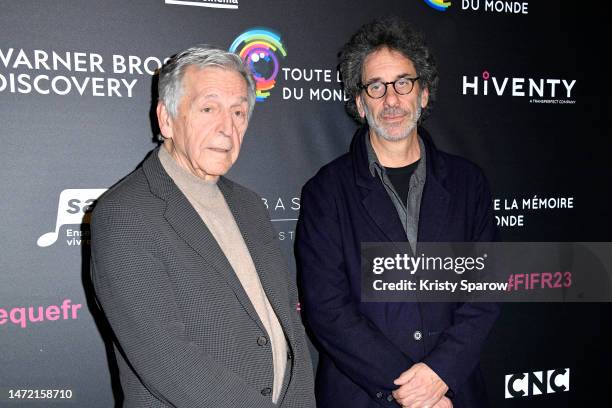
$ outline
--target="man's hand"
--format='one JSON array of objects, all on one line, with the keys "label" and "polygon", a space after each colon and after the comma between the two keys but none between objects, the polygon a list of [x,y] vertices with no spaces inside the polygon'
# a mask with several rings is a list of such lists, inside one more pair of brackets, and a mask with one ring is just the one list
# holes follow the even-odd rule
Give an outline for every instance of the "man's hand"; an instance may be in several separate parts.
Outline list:
[{"label": "man's hand", "polygon": [[424,363],[417,363],[408,370],[401,374],[393,383],[400,387],[393,392],[393,396],[398,403],[404,407],[415,408],[453,407],[449,400],[445,397],[444,399],[448,401],[448,405],[437,405],[440,403],[445,404],[447,401],[443,401],[444,394],[448,391],[448,387],[436,373]]},{"label": "man's hand", "polygon": [[453,408],[453,404],[452,404],[451,400],[444,396],[438,401],[439,402],[432,407],[433,408]]}]

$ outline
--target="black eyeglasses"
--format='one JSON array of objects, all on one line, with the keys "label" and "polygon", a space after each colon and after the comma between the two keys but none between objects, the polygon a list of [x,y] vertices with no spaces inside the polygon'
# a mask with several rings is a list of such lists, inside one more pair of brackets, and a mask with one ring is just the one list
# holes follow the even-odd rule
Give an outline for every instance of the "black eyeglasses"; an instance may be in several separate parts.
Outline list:
[{"label": "black eyeglasses", "polygon": [[392,84],[394,89],[397,94],[401,95],[405,95],[410,93],[414,89],[414,85],[416,81],[420,79],[419,77],[413,78],[407,77],[403,77],[393,81],[388,82],[378,81],[374,82],[364,85],[362,83],[359,87],[364,90],[365,90],[366,94],[372,98],[377,99],[384,97],[386,94],[388,85]]}]

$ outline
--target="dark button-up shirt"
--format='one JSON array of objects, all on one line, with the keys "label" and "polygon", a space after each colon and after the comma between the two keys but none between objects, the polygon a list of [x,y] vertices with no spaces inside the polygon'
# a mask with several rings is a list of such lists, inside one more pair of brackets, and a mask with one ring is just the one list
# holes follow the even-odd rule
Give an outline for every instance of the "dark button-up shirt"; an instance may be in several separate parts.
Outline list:
[{"label": "dark button-up shirt", "polygon": [[410,179],[409,189],[406,202],[404,203],[397,192],[389,178],[384,167],[380,163],[372,146],[369,135],[366,135],[366,146],[368,157],[370,173],[374,176],[378,176],[381,180],[398,213],[400,219],[413,253],[416,253],[416,245],[418,237],[418,227],[420,207],[423,190],[426,178],[426,158],[424,143],[418,135],[418,139],[421,157],[417,166]]}]

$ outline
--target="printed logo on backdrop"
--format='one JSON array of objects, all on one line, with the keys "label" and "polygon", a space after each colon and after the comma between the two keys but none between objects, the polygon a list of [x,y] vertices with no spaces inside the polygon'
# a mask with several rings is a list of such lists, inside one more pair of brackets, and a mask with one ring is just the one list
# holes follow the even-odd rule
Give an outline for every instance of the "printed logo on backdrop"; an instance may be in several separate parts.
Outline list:
[{"label": "printed logo on backdrop", "polygon": [[452,4],[453,3],[441,0],[425,0],[425,3],[432,8],[439,11],[446,11]]},{"label": "printed logo on backdrop", "polygon": [[184,5],[189,6],[208,7],[213,8],[234,9],[238,9],[239,5],[239,0],[194,0],[190,1],[180,0],[165,0],[165,4],[174,5]]},{"label": "printed logo on backdrop", "polygon": [[[296,101],[335,102],[344,102],[348,100],[341,87],[341,80],[336,68],[282,66],[281,62],[287,57],[286,47],[281,40],[281,35],[273,29],[262,27],[250,29],[238,35],[229,48],[230,51],[239,54],[249,67],[255,78],[257,85],[257,101],[263,101],[270,97]],[[329,54],[329,67],[336,67],[336,56]],[[270,91],[279,84],[283,84],[280,92]]]},{"label": "printed logo on backdrop", "polygon": [[[54,229],[40,236],[37,241],[38,247],[47,247],[53,245],[59,238],[62,227],[67,226],[65,233],[66,244],[69,246],[75,246],[88,245],[90,242],[90,233],[88,226],[90,222],[91,212],[98,197],[104,193],[107,189],[66,189],[60,193],[55,224]],[[73,228],[72,226],[78,226],[78,228]]]},{"label": "printed logo on backdrop", "polygon": [[75,320],[79,318],[78,311],[82,309],[82,304],[78,304],[72,303],[71,299],[65,299],[59,304],[48,305],[42,306],[38,305],[24,306],[20,306],[8,308],[0,307],[0,326],[4,325],[16,327],[23,329],[29,328],[31,324],[40,323],[51,321],[68,320]]},{"label": "printed logo on backdrop", "polygon": [[559,105],[573,105],[577,102],[573,97],[573,92],[577,81],[575,79],[555,78],[551,78],[511,77],[504,74],[500,75],[493,74],[487,70],[483,70],[482,74],[473,76],[463,75],[462,80],[462,95],[466,96],[491,97],[511,97],[534,104]]},{"label": "printed logo on backdrop", "polygon": [[[460,8],[454,8],[461,12],[484,12],[491,13],[514,14],[520,14],[524,15],[528,14],[528,1],[515,1],[493,0],[460,0]],[[452,4],[452,2],[440,0],[424,0],[427,5],[431,8],[442,12],[447,11]]]},{"label": "printed logo on backdrop", "polygon": [[100,54],[92,52],[44,50],[38,49],[8,48],[0,48],[0,93],[49,95],[54,96],[81,96],[130,98],[134,96],[138,80],[137,76],[148,76],[145,85],[140,87],[142,92],[149,92],[150,81],[149,76],[154,75],[166,60],[152,56],[144,57],[115,54],[106,58]]},{"label": "printed logo on backdrop", "polygon": [[239,35],[230,46],[229,51],[238,54],[246,64],[253,75],[256,82],[256,100],[259,102],[263,101],[270,96],[270,91],[275,85],[280,66],[279,61],[279,57],[285,58],[287,53],[283,45],[279,34],[270,29],[264,28],[253,28]]},{"label": "printed logo on backdrop", "polygon": [[527,225],[531,216],[544,212],[549,212],[556,213],[563,210],[571,210],[575,209],[575,198],[572,196],[559,196],[555,197],[545,196],[540,196],[536,194],[532,196],[496,198],[493,199],[493,206],[496,222],[499,227],[508,227],[521,228]]},{"label": "printed logo on backdrop", "polygon": [[505,399],[517,398],[559,393],[570,391],[570,368],[563,368],[561,369],[555,369],[513,374],[509,374],[505,376]]},{"label": "printed logo on backdrop", "polygon": [[[297,221],[300,209],[300,196],[295,197],[262,197],[262,201],[269,213],[272,221],[278,225],[286,225],[285,222],[295,222]],[[279,227],[278,238],[281,242],[285,240],[293,241],[295,233],[293,229],[284,229],[283,227]]]}]

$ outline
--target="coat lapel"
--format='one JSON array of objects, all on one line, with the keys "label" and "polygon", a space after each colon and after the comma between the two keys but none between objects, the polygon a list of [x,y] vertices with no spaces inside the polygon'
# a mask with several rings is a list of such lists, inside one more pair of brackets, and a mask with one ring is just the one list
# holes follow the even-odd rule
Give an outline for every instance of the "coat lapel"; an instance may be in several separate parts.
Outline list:
[{"label": "coat lapel", "polygon": [[[250,254],[264,291],[272,308],[278,319],[287,340],[289,349],[293,349],[296,342],[290,313],[289,296],[288,292],[282,290],[288,276],[277,276],[288,271],[282,266],[285,262],[277,247],[273,236],[267,237],[265,233],[262,234],[262,228],[266,228],[265,223],[271,223],[267,218],[259,219],[253,208],[244,205],[245,199],[235,192],[233,183],[221,176],[218,185],[232,213]],[[279,396],[279,406],[285,398],[288,384],[291,378],[291,364],[287,364],[284,380]]]},{"label": "coat lapel", "polygon": [[274,245],[271,241],[275,238],[270,237],[270,242],[263,242],[261,233],[262,223],[268,223],[268,219],[258,220],[251,209],[243,205],[244,201],[237,196],[231,182],[222,176],[218,184],[220,189],[224,196],[233,215],[251,256],[266,296],[276,314],[285,334],[292,343],[293,339],[293,328],[290,324],[289,306],[287,300],[289,298],[288,293],[282,291],[282,287],[278,277],[276,271],[286,271],[276,263],[285,261],[281,258],[277,258],[265,248]]},{"label": "coat lapel", "polygon": [[[364,126],[356,133],[351,145],[351,152],[356,180],[366,211],[385,237],[392,242],[406,242],[407,238],[396,209],[388,194],[379,178],[370,173],[365,140],[368,134],[368,127]],[[419,213],[418,242],[434,242],[439,239],[441,230],[446,222],[450,201],[450,196],[443,184],[445,173],[445,165],[429,135],[424,129],[419,129],[419,133],[425,145],[427,173]]]},{"label": "coat lapel", "polygon": [[362,189],[362,202],[368,214],[374,222],[379,228],[385,239],[391,242],[407,242],[407,237],[397,211],[380,180],[374,179],[375,182],[368,188]]},{"label": "coat lapel", "polygon": [[197,212],[165,171],[158,158],[156,149],[143,164],[143,169],[149,180],[151,191],[166,202],[165,218],[177,234],[195,251],[200,255],[204,263],[217,272],[228,284],[245,310],[265,333],[265,329],[236,274],[213,236]]},{"label": "coat lapel", "polygon": [[429,135],[424,129],[420,129],[419,133],[425,145],[427,166],[426,181],[424,186],[420,209],[418,233],[418,241],[423,242],[438,242],[441,238],[441,232],[447,220],[450,203],[450,194],[443,184],[446,177],[446,168],[444,160],[439,154]]},{"label": "coat lapel", "polygon": [[353,159],[353,166],[355,174],[355,180],[358,187],[358,192],[361,198],[361,201],[367,213],[372,220],[378,227],[383,237],[380,241],[403,242],[407,242],[407,237],[396,209],[392,201],[378,176],[372,175],[369,168],[369,162],[367,154],[365,138],[368,137],[368,127],[364,126],[357,131],[351,144],[350,152]]},{"label": "coat lapel", "polygon": [[440,238],[440,233],[447,220],[447,216],[450,198],[448,193],[435,178],[428,177],[424,187],[420,209],[418,233],[418,241],[423,242],[437,242]]}]

